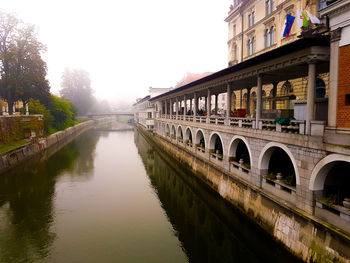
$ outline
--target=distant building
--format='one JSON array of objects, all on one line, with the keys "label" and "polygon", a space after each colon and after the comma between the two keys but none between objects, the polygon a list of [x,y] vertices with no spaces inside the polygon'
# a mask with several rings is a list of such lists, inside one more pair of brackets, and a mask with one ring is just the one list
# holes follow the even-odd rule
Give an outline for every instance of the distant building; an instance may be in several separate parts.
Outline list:
[{"label": "distant building", "polygon": [[154,126],[154,121],[155,113],[157,110],[157,106],[149,101],[152,98],[162,94],[169,91],[173,89],[174,88],[156,88],[150,87],[149,90],[149,95],[145,96],[144,98],[140,98],[136,99],[136,103],[134,104],[133,105],[133,110],[134,114],[135,122],[140,124],[146,128],[148,130],[152,130]]}]

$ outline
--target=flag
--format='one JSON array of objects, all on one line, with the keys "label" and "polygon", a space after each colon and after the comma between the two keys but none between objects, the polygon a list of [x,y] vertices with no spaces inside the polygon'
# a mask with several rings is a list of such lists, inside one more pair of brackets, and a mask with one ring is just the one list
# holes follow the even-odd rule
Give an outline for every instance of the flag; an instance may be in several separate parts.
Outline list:
[{"label": "flag", "polygon": [[295,17],[290,15],[291,14],[287,14],[284,25],[282,31],[282,37],[289,37],[290,32],[295,19]]},{"label": "flag", "polygon": [[317,24],[321,24],[320,20],[315,16],[310,13],[310,12],[306,10],[307,13],[312,23]]},{"label": "flag", "polygon": [[298,27],[308,27],[308,22],[307,17],[305,13],[298,10],[297,11],[296,20]]}]

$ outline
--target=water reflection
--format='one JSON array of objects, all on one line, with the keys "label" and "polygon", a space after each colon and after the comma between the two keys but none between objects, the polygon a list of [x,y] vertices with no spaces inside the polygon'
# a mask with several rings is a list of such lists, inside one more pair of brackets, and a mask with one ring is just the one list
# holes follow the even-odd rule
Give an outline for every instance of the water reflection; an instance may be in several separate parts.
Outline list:
[{"label": "water reflection", "polygon": [[58,151],[62,146],[51,149],[42,156],[39,156],[31,161],[10,171],[0,175],[0,262],[36,262],[47,257],[49,253],[56,236],[55,231],[52,226],[54,218],[54,213],[53,200],[55,196],[55,184],[58,177],[65,174],[69,173],[73,180],[88,180],[92,174],[94,167],[94,161],[95,148],[99,137],[91,133],[87,132]]},{"label": "water reflection", "polygon": [[135,131],[135,135],[134,140],[146,169],[152,185],[175,231],[190,262],[296,262],[296,259],[279,246],[273,240],[254,225],[249,222],[245,216],[229,207],[226,202],[218,198],[217,194],[208,189],[199,182],[191,175],[185,172],[182,167],[178,167],[170,160],[165,156],[161,156],[157,149],[151,146],[139,132]]}]

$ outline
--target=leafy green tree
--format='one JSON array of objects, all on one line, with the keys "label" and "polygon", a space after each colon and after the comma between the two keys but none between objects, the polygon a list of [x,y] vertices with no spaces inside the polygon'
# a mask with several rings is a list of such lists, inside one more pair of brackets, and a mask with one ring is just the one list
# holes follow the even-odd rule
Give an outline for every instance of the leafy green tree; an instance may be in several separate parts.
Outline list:
[{"label": "leafy green tree", "polygon": [[0,11],[0,97],[4,99],[8,104],[9,114],[13,114],[13,105],[15,101],[22,100],[25,105],[31,98],[43,99],[49,97],[49,91],[50,87],[46,78],[47,69],[46,64],[41,57],[41,52],[46,50],[44,45],[38,41],[34,26],[25,24],[14,16]]},{"label": "leafy green tree", "polygon": [[28,107],[30,114],[42,114],[44,117],[44,123],[45,133],[48,134],[49,134],[50,127],[51,127],[54,122],[54,118],[50,112],[45,106],[41,104],[39,100],[30,99],[28,103]]},{"label": "leafy green tree", "polygon": [[71,70],[66,68],[62,76],[62,80],[60,94],[63,98],[67,99],[73,103],[77,110],[80,115],[83,115],[90,111],[94,100],[93,95],[93,91],[91,87],[91,83],[89,75],[87,71],[76,69]]},{"label": "leafy green tree", "polygon": [[52,126],[54,129],[59,130],[63,130],[74,125],[76,123],[75,118],[75,111],[73,106],[71,102],[58,97],[53,95],[51,95],[51,102],[49,106],[49,109],[55,120]]}]

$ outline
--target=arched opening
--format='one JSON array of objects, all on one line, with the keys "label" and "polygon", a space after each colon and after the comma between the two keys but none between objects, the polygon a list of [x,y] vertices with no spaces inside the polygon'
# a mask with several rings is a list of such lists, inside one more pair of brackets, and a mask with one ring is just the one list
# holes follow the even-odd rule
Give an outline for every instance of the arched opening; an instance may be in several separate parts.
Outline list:
[{"label": "arched opening", "polygon": [[218,158],[218,160],[222,160],[223,158],[223,147],[222,142],[220,136],[216,133],[215,133],[211,136],[209,144],[209,151],[210,155],[216,158]]},{"label": "arched opening", "polygon": [[170,137],[170,128],[169,124],[166,124],[166,136],[169,137]]},{"label": "arched opening", "polygon": [[282,85],[280,93],[281,97],[283,97],[283,104],[282,108],[285,109],[291,109],[292,107],[291,103],[291,99],[295,98],[295,95],[293,98],[294,89],[293,85],[288,80]]},{"label": "arched opening", "polygon": [[200,130],[198,130],[196,136],[196,142],[195,146],[203,152],[205,152],[205,141],[203,132]]},{"label": "arched opening", "polygon": [[324,165],[317,175],[315,182],[315,185],[318,189],[315,193],[318,199],[323,203],[327,205],[335,205],[344,206],[344,199],[349,201],[348,205],[350,209],[350,176],[347,174],[350,169],[350,162],[342,161],[334,161]]},{"label": "arched opening", "polygon": [[248,148],[245,142],[241,139],[237,138],[231,143],[229,153],[229,161],[236,164],[235,167],[236,167],[238,163],[240,167],[244,169],[250,169],[251,166],[250,155]]},{"label": "arched opening", "polygon": [[192,133],[190,128],[187,128],[185,134],[185,143],[190,146],[192,147],[193,140],[192,137]]},{"label": "arched opening", "polygon": [[321,78],[317,78],[316,81],[315,98],[317,99],[321,98],[325,98],[326,92],[326,87],[325,83]]},{"label": "arched opening", "polygon": [[268,161],[268,169],[267,174],[268,172],[267,178],[271,180],[277,180],[286,185],[291,187],[295,187],[296,185],[296,177],[293,163],[289,156],[282,148],[276,147],[271,147],[265,154],[271,155],[270,156],[270,157]]},{"label": "arched opening", "polygon": [[171,138],[176,139],[176,132],[174,124],[171,129]]},{"label": "arched opening", "polygon": [[178,126],[177,133],[177,137],[178,141],[183,142],[183,136],[182,127],[180,126]]}]

